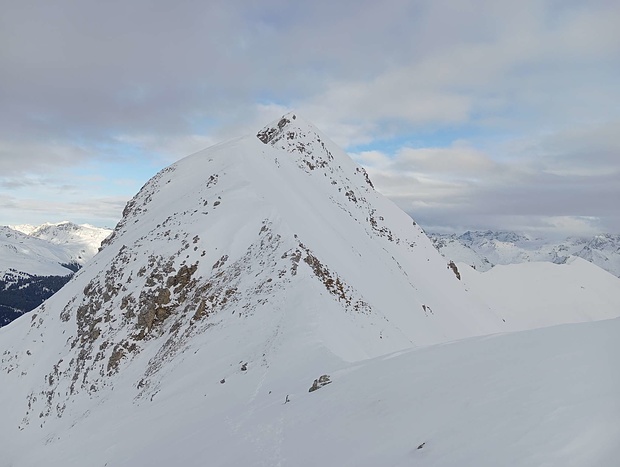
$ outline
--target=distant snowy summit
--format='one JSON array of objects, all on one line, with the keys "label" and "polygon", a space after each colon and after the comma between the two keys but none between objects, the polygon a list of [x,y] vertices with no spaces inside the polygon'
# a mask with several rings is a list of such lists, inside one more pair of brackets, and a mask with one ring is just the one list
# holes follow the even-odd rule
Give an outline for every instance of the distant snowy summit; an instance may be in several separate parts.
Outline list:
[{"label": "distant snowy summit", "polygon": [[77,224],[67,221],[56,223],[46,223],[36,226],[26,224],[22,225],[14,225],[9,227],[31,237],[47,241],[52,244],[63,246],[73,260],[79,264],[83,264],[95,255],[101,246],[101,242],[113,231],[110,229],[97,227],[87,224]]},{"label": "distant snowy summit", "polygon": [[0,326],[5,325],[13,319],[41,304],[67,282],[74,273],[96,254],[103,240],[110,234],[112,230],[85,225],[78,225],[66,221],[59,223],[48,223],[38,226],[28,225],[0,226]]},{"label": "distant snowy summit", "polygon": [[0,226],[0,277],[10,270],[29,275],[64,275],[69,274],[84,264],[97,253],[102,241],[111,233],[111,229],[99,228],[87,224],[79,225],[67,221],[57,223],[46,223],[38,226],[26,225]]},{"label": "distant snowy summit", "polygon": [[451,234],[428,234],[436,248],[448,259],[459,263],[464,263],[482,272],[486,271],[497,265],[517,264],[527,262],[543,261],[561,264],[567,261],[569,257],[576,256],[584,259],[600,267],[615,276],[620,277],[620,235],[605,234],[588,237],[570,237],[560,241],[549,241],[539,238],[533,238],[524,234],[507,231],[468,231],[461,235]]}]

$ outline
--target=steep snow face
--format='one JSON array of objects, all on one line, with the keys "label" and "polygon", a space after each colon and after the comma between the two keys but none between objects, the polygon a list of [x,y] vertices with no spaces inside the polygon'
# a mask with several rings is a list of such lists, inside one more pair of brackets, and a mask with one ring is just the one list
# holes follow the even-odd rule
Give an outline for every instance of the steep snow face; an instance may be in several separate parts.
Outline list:
[{"label": "steep snow face", "polygon": [[616,276],[620,278],[620,235],[598,235],[590,238],[576,237],[571,237],[559,242],[549,242],[542,239],[537,239],[513,232],[469,231],[461,235],[429,234],[437,249],[447,258],[457,262],[465,263],[479,271],[487,271],[497,264],[511,264],[535,261],[547,261],[560,264],[566,261],[571,255],[580,257],[598,266]]},{"label": "steep snow face", "polygon": [[[366,174],[346,154],[311,125],[291,113],[257,134],[207,149],[160,171],[126,206],[123,217],[100,251],[68,284],[42,306],[0,331],[1,369],[11,381],[0,388],[0,398],[11,411],[3,421],[7,430],[52,434],[75,424],[95,404],[132,400],[144,405],[185,378],[182,368],[203,366],[194,383],[225,380],[226,388],[250,398],[268,380],[318,374],[327,366],[365,359],[407,348],[504,330],[504,323],[465,289],[423,233],[408,216],[374,190]],[[239,386],[242,377],[253,384]]]}]

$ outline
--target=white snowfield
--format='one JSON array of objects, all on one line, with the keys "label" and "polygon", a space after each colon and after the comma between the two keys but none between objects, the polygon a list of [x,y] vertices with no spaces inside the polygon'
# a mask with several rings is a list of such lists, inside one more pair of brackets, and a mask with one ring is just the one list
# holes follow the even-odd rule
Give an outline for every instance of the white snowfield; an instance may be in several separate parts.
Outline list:
[{"label": "white snowfield", "polygon": [[[316,466],[450,466],[615,465],[620,453],[620,416],[618,366],[620,323],[617,319],[504,334],[497,333],[541,325],[528,309],[518,321],[510,308],[494,309],[489,299],[458,279],[418,226],[403,212],[374,190],[367,175],[317,129],[292,113],[257,133],[201,151],[159,172],[127,205],[122,219],[101,250],[65,287],[37,309],[0,330],[0,387],[2,459],[7,466],[170,466]],[[581,322],[620,315],[619,308],[593,311]],[[550,305],[555,320],[562,314]]]},{"label": "white snowfield", "polygon": [[[73,416],[53,421],[55,427],[22,432],[19,446],[7,443],[3,461],[12,466],[66,465],[136,467],[181,465],[186,467],[217,466],[405,466],[447,467],[616,466],[620,450],[620,378],[618,374],[620,320],[567,325],[425,347],[352,364],[325,359],[313,373],[302,359],[286,366],[251,366],[243,373],[238,366],[212,365],[199,342],[187,350],[185,360],[172,370],[152,400],[135,400],[131,385],[118,381],[114,390],[72,408]],[[308,392],[313,379],[328,373],[332,382],[314,392]],[[3,435],[4,440],[18,440],[14,430]]]},{"label": "white snowfield", "polygon": [[499,265],[486,272],[480,272],[460,263],[458,268],[467,289],[478,296],[502,315],[512,330],[521,330],[554,325],[561,323],[574,323],[613,318],[619,316],[620,304],[620,280],[616,277],[582,258],[571,257],[563,264],[556,264],[548,262],[535,262],[505,265]]}]

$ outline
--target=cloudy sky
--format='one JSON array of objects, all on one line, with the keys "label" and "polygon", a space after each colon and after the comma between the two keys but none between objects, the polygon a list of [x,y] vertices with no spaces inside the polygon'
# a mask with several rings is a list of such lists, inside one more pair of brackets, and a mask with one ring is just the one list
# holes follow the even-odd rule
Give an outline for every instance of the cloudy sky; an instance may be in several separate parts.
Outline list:
[{"label": "cloudy sky", "polygon": [[88,0],[0,0],[0,224],[38,223],[65,219],[112,227],[118,221],[125,203],[157,170],[186,155],[228,138],[252,132],[292,109],[314,123],[368,169],[377,187],[428,229],[440,231],[491,228],[574,234],[620,231],[620,3],[616,0],[509,0],[396,0],[314,1],[244,0],[234,1]]}]

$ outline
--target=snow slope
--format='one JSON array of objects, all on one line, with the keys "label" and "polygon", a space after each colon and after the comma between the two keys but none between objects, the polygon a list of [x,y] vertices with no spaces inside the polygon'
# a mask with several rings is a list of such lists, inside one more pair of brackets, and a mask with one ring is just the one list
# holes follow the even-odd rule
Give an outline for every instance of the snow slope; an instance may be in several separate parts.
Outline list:
[{"label": "snow slope", "polygon": [[491,270],[483,272],[470,268],[464,264],[458,264],[458,268],[465,286],[503,316],[510,330],[520,330],[566,323],[575,323],[620,317],[620,279],[589,262],[579,257],[571,257],[563,264],[556,264],[549,262],[534,262],[496,266]]},{"label": "snow slope", "polygon": [[[40,307],[0,330],[0,405],[7,409],[0,421],[0,439],[11,440],[2,453],[8,465],[317,465],[408,465],[421,455],[427,465],[497,465],[498,456],[520,466],[533,459],[577,459],[584,466],[597,448],[603,462],[618,452],[605,437],[595,440],[576,456],[564,448],[584,433],[571,422],[585,409],[585,423],[603,423],[608,437],[617,433],[617,414],[603,357],[616,355],[618,325],[577,327],[466,341],[423,349],[419,347],[511,329],[502,317],[465,288],[418,226],[392,203],[376,192],[366,174],[312,125],[291,113],[255,134],[206,149],[161,171],[127,204],[123,217],[99,254],[74,276],[73,280]],[[601,381],[576,395],[566,388],[585,372]],[[581,335],[580,358],[568,360],[569,351],[575,354],[574,335]],[[314,380],[328,382],[332,383],[309,393]],[[601,350],[585,344],[610,339]],[[551,438],[546,431],[557,426],[565,430]],[[514,351],[530,343],[523,357]],[[606,409],[601,418],[589,409]]]},{"label": "snow slope", "polygon": [[447,258],[457,262],[465,263],[480,271],[487,271],[495,265],[511,264],[534,261],[549,261],[555,263],[563,263],[571,256],[578,256],[598,266],[616,276],[620,278],[620,235],[603,234],[588,238],[582,237],[570,237],[558,242],[535,238],[513,232],[469,231],[461,235],[447,234],[429,234],[436,248]]},{"label": "snow slope", "polygon": [[[620,454],[620,378],[617,371],[620,352],[620,320],[558,326],[416,349],[353,364],[325,361],[319,372],[300,364],[272,371],[251,367],[244,373],[235,365],[228,373],[207,371],[212,355],[205,355],[198,343],[187,351],[185,361],[172,371],[169,382],[150,400],[134,400],[128,388],[82,406],[79,416],[58,421],[56,430],[37,429],[27,438],[28,442],[2,451],[8,466],[66,465],[131,467],[180,465],[187,466],[345,466],[358,467],[423,465],[427,467],[485,466],[529,467],[533,466],[614,467]],[[308,390],[314,378],[327,373],[332,382],[311,394]]]}]

